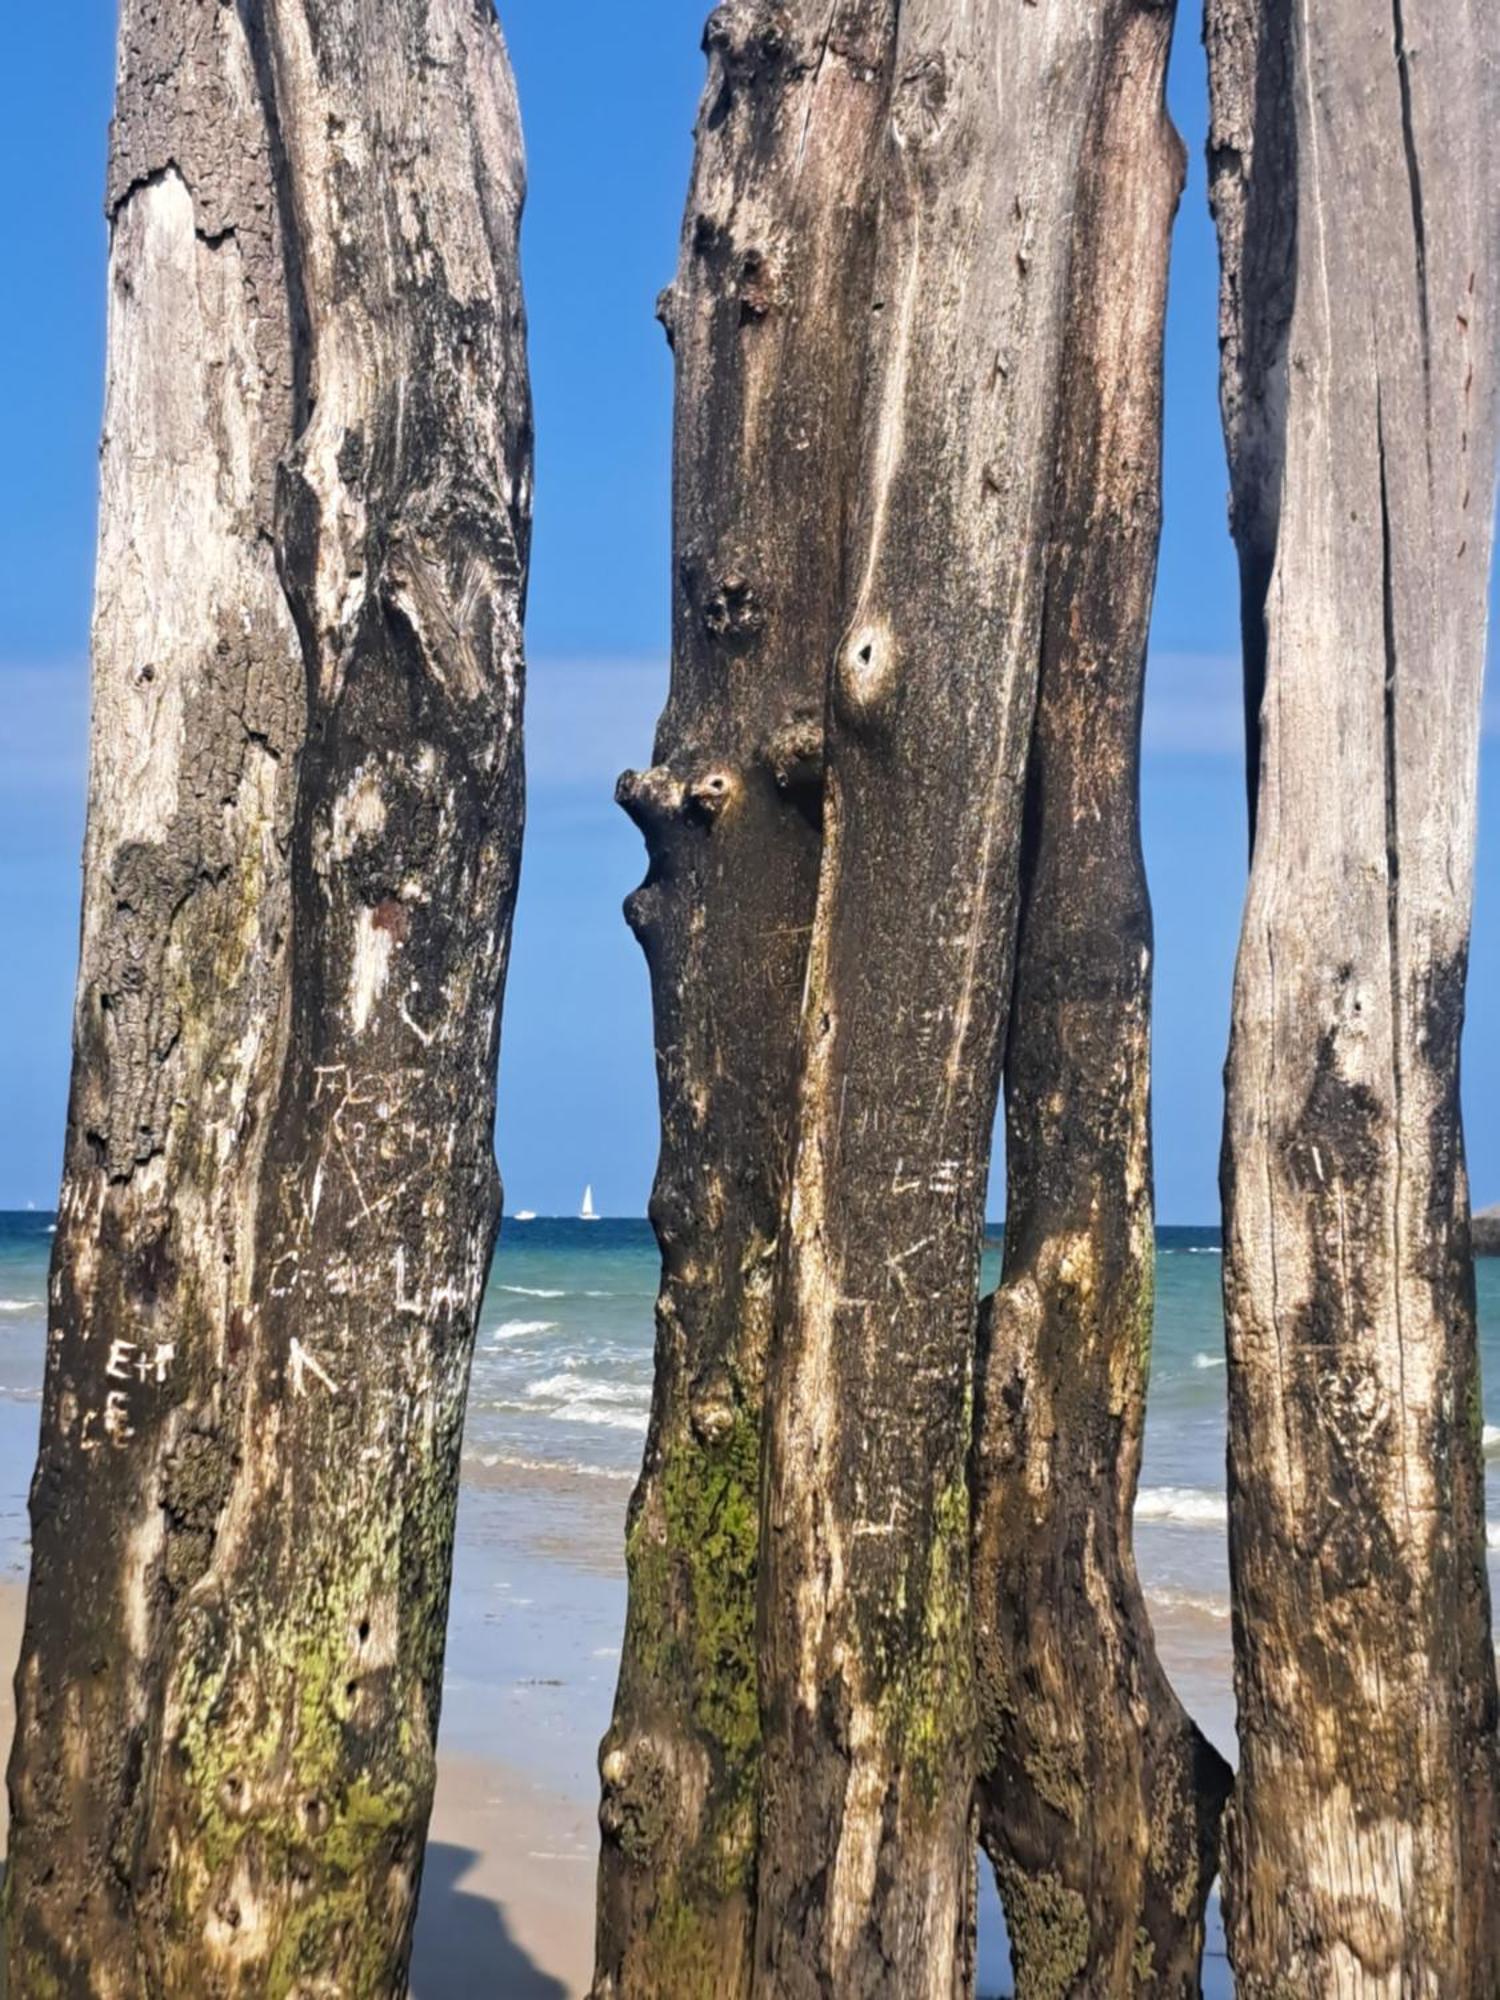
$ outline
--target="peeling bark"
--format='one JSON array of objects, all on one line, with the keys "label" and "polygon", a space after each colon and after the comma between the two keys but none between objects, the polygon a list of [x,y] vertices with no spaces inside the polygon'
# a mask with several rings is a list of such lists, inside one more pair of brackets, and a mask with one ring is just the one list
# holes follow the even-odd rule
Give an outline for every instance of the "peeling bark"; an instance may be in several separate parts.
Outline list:
[{"label": "peeling bark", "polygon": [[125,8],[114,158],[110,374],[95,646],[94,756],[76,1055],[15,1755],[9,1937],[14,1991],[87,1995],[383,1995],[402,1990],[430,1799],[462,1417],[472,1338],[499,1205],[491,1142],[498,1025],[521,829],[520,636],[530,503],[530,426],[515,240],[522,192],[518,119],[499,29],[465,0],[395,0],[377,15],[347,0],[275,0],[264,8],[137,0]]},{"label": "peeling bark", "polygon": [[892,102],[878,174],[880,210],[861,468],[851,514],[848,619],[833,671],[823,861],[808,975],[788,1249],[770,1374],[761,1626],[766,1778],[757,1932],[757,1991],[786,2000],[817,1995],[951,1996],[968,1984],[972,1946],[971,1796],[976,1722],[972,1671],[967,1453],[984,1196],[1011,986],[1025,771],[1037,686],[1071,232],[1086,127],[1104,52],[1097,7],[1056,0],[1035,8],[916,0],[900,9]]},{"label": "peeling bark", "polygon": [[651,871],[628,908],[652,973],[664,1139],[652,1212],[663,1255],[653,1422],[629,1526],[630,1606],[615,1717],[604,1747],[597,1994],[623,2000],[748,1992],[759,1809],[759,1722],[755,1651],[762,1401],[785,1194],[796,1041],[819,856],[826,675],[840,631],[845,512],[852,479],[873,231],[868,179],[891,55],[893,0],[804,1],[794,6],[719,6],[705,32],[709,68],[677,280],[661,305],[677,359],[674,672],[651,771],[623,778],[619,797],[646,835]]},{"label": "peeling bark", "polygon": [[1005,1902],[1018,1997],[1198,1994],[1206,1907],[1230,1772],[1181,1709],[1158,1660],[1132,1548],[1152,1328],[1154,1241],[1150,1143],[1151,914],[1140,841],[1139,768],[1142,692],[1161,518],[1162,359],[1171,227],[1182,184],[1182,151],[1162,104],[1173,13],[1129,0],[1105,10],[1105,48],[1079,182],[1042,652],[1022,860],[1023,901],[1006,1069],[1008,1195],[1004,1281],[982,1319],[973,1457],[975,1640],[981,1722],[980,1830]]},{"label": "peeling bark", "polygon": [[1457,1077],[1470,921],[1478,729],[1496,448],[1497,165],[1494,155],[1500,27],[1492,7],[1403,0],[1383,16],[1340,0],[1297,11],[1279,0],[1210,0],[1213,192],[1224,258],[1225,410],[1244,591],[1256,822],[1250,896],[1237,977],[1224,1169],[1230,1362],[1230,1505],[1242,1767],[1226,1843],[1226,1912],[1239,1992],[1245,1995],[1489,1996],[1500,1980],[1495,1677],[1487,1586],[1474,1297]]}]

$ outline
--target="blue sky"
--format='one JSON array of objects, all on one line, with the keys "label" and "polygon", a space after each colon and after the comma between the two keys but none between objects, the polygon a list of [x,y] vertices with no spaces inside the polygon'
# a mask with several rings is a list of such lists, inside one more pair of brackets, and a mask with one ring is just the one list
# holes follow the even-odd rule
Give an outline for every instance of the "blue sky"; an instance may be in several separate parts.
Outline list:
[{"label": "blue sky", "polygon": [[[525,253],[539,437],[536,554],[530,627],[532,814],[506,1026],[499,1147],[511,1206],[570,1211],[588,1179],[607,1213],[643,1212],[657,1140],[645,972],[618,909],[643,868],[638,839],[611,802],[616,771],[645,757],[664,687],[668,628],[670,358],[651,309],[673,266],[702,66],[697,44],[708,0],[638,0],[626,34],[606,0],[510,0],[503,12],[522,95],[532,176]],[[0,166],[17,197],[0,210],[0,266],[10,276],[0,335],[0,908],[0,1206],[51,1205],[57,1182],[65,1098],[83,800],[87,635],[103,329],[103,169],[112,76],[113,7],[91,0],[81,9],[13,9],[0,85]],[[1215,259],[1202,175],[1205,89],[1195,14],[1186,10],[1179,31],[1171,98],[1193,161],[1177,237],[1169,343],[1167,510],[1149,700],[1144,818],[1158,924],[1157,1137],[1161,1216],[1168,1221],[1213,1221],[1229,984],[1244,887],[1244,825],[1237,692],[1237,600],[1216,402]],[[1487,738],[1466,1096],[1476,1197],[1500,1200],[1500,1037],[1484,1033],[1500,971],[1500,727]]]}]

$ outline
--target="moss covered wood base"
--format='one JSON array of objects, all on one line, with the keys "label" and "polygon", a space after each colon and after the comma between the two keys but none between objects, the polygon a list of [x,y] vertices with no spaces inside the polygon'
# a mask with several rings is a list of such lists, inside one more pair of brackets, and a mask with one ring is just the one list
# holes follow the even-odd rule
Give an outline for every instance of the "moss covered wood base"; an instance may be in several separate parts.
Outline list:
[{"label": "moss covered wood base", "polygon": [[650,872],[627,908],[652,973],[663,1146],[651,1213],[663,1254],[652,1423],[628,1532],[629,1608],[615,1712],[603,1749],[596,1995],[603,2000],[734,2000],[749,1993],[762,1803],[756,1633],[760,1556],[762,1408],[786,1192],[796,1037],[819,858],[826,675],[841,621],[842,521],[853,464],[861,331],[873,244],[868,164],[884,96],[894,10],[889,0],[716,7],[704,36],[709,68],[677,276],[659,308],[677,357],[673,678],[651,769],[622,779],[620,801],[645,833]]}]

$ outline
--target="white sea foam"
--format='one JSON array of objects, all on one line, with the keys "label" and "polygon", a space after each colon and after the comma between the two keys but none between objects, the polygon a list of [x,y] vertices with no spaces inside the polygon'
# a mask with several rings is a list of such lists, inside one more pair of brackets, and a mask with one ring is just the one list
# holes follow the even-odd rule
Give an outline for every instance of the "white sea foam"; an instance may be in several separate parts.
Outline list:
[{"label": "white sea foam", "polygon": [[1200,1351],[1193,1356],[1193,1369],[1200,1371],[1209,1371],[1224,1368],[1227,1364],[1225,1355],[1218,1355]]},{"label": "white sea foam", "polygon": [[42,1312],[46,1310],[45,1302],[41,1300],[0,1299],[0,1313],[11,1314]]},{"label": "white sea foam", "polygon": [[1487,1528],[1487,1546],[1492,1551],[1500,1550],[1500,1524],[1490,1523]]},{"label": "white sea foam", "polygon": [[1210,1618],[1217,1622],[1227,1622],[1231,1617],[1231,1605],[1226,1598],[1170,1587],[1148,1589],[1148,1597],[1154,1610],[1169,1613],[1182,1613]]},{"label": "white sea foam", "polygon": [[558,1330],[558,1323],[540,1320],[512,1320],[501,1323],[494,1331],[493,1338],[496,1343],[546,1334]]},{"label": "white sea foam", "polygon": [[636,1475],[632,1471],[601,1466],[586,1462],[546,1460],[511,1454],[465,1450],[461,1458],[464,1465],[489,1471],[500,1470],[525,1472],[555,1476],[577,1477],[632,1484]]},{"label": "white sea foam", "polygon": [[1218,1527],[1226,1525],[1228,1518],[1227,1499],[1224,1493],[1206,1489],[1175,1487],[1144,1488],[1139,1495],[1135,1509],[1137,1520],[1193,1527]]},{"label": "white sea foam", "polygon": [[647,1413],[612,1407],[607,1408],[588,1402],[579,1402],[561,1407],[547,1414],[554,1420],[604,1427],[628,1431],[644,1436],[650,1426]]},{"label": "white sea foam", "polygon": [[547,1299],[560,1299],[568,1296],[567,1290],[559,1288],[542,1288],[514,1285],[498,1285],[494,1289],[511,1295]]},{"label": "white sea foam", "polygon": [[1482,1442],[1484,1453],[1491,1455],[1500,1454],[1500,1426],[1487,1424],[1483,1427]]},{"label": "white sea foam", "polygon": [[529,1398],[536,1401],[581,1399],[587,1402],[626,1405],[644,1408],[649,1404],[650,1390],[643,1385],[601,1382],[597,1378],[573,1372],[561,1372],[528,1385],[526,1392]]}]

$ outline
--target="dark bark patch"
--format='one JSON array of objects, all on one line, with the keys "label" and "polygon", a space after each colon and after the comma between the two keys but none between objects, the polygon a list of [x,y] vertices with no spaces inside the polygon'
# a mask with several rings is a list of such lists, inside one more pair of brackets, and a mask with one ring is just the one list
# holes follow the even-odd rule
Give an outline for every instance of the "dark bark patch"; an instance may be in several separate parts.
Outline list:
[{"label": "dark bark patch", "polygon": [[221,1437],[212,1433],[189,1431],[163,1463],[161,1499],[169,1524],[163,1563],[163,1575],[170,1598],[180,1597],[204,1574],[211,1558],[218,1522],[228,1495],[234,1471],[234,1453]]},{"label": "dark bark patch", "polygon": [[1389,1111],[1368,1085],[1349,1079],[1343,1072],[1337,1029],[1328,1029],[1319,1040],[1313,1075],[1300,1119],[1289,1148],[1289,1163],[1297,1184],[1314,1198],[1329,1198],[1335,1183],[1356,1193],[1375,1184],[1379,1169],[1388,1156]]}]

